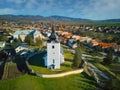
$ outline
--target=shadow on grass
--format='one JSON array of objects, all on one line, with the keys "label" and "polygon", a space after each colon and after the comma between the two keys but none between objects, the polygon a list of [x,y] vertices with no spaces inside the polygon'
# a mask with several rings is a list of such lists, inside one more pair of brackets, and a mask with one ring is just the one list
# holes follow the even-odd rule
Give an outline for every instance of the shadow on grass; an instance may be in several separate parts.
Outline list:
[{"label": "shadow on grass", "polygon": [[64,64],[65,63],[61,64],[61,66],[70,67],[72,65]]},{"label": "shadow on grass", "polygon": [[85,72],[80,73],[82,74],[84,78],[88,79],[89,80],[81,79],[80,80],[81,82],[88,83],[90,85],[94,85],[95,87],[99,87],[99,86],[96,82],[93,77],[88,76]]},{"label": "shadow on grass", "polygon": [[65,59],[65,61],[72,62],[74,61],[70,59]]},{"label": "shadow on grass", "polygon": [[[17,66],[17,64],[13,63],[8,64],[4,63],[2,66],[2,68],[0,68],[1,69],[0,72],[1,77],[0,75],[1,80],[5,80],[15,78],[20,76],[24,74],[22,73],[21,73]],[[2,73],[1,71],[2,69]]]},{"label": "shadow on grass", "polygon": [[5,63],[6,62],[2,62],[0,66],[0,81],[2,79],[4,71]]},{"label": "shadow on grass", "polygon": [[79,88],[79,90],[82,90],[80,89],[85,90],[95,90],[96,86],[97,88],[98,86],[94,79],[86,74],[85,72],[82,72],[81,75],[77,75],[73,80],[73,84],[74,86]]}]

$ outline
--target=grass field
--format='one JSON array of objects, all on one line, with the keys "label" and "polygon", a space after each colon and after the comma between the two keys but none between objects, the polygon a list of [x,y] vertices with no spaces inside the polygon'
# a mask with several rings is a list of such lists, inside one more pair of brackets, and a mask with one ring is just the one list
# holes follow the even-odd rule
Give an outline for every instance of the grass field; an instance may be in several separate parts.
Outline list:
[{"label": "grass field", "polygon": [[[95,90],[96,86],[96,85],[95,81],[91,78],[87,76],[86,75],[85,73],[81,73],[81,74],[72,75],[59,78],[52,78],[46,79],[48,78],[42,78],[37,76],[33,76],[31,75],[25,74],[16,78],[9,79],[5,80],[1,80],[0,83],[0,90]],[[53,71],[44,67],[37,66],[31,65],[30,66],[35,72],[46,73],[52,74],[58,72],[60,71]],[[13,64],[7,66],[11,66],[9,68],[13,67],[14,66],[16,65],[12,63]],[[65,71],[65,67],[63,66],[61,66],[61,71],[63,67]],[[68,71],[68,66],[67,69]],[[13,71],[13,68],[12,69]]]},{"label": "grass field", "polygon": [[[87,74],[84,73],[80,73],[82,74],[71,75],[59,78],[43,78],[36,76],[29,75],[27,74],[20,76],[19,77],[6,80],[1,80],[0,83],[0,90],[95,90],[96,86],[96,82],[91,78],[85,75]],[[72,65],[73,55],[71,53],[65,50],[65,52],[64,53],[66,62],[65,62],[61,65],[61,69],[59,70],[52,70],[48,69],[45,67],[41,66],[42,62],[41,63],[42,58],[40,57],[42,57],[44,53],[42,54],[38,54],[31,58],[30,58],[29,62],[30,60],[30,66],[35,72],[47,74],[50,73],[48,74],[58,73],[64,71],[72,70],[71,63]],[[8,65],[11,67],[15,66],[15,64],[10,64],[12,65]]]},{"label": "grass field", "polygon": [[106,22],[101,22],[97,23],[87,23],[83,25],[94,26],[120,26],[120,22],[108,22],[110,23]]},{"label": "grass field", "polygon": [[117,78],[118,76],[120,81],[120,63],[113,63],[110,65],[106,67],[110,69],[109,70],[116,74]]},{"label": "grass field", "polygon": [[96,86],[95,87],[95,82],[92,80],[91,80],[84,75],[84,73],[81,74],[73,75],[72,75],[60,78],[55,78],[47,79],[35,76],[25,75],[14,79],[8,80],[0,81],[0,90],[95,90]]},{"label": "grass field", "polygon": [[22,74],[17,68],[16,64],[14,63],[9,63],[11,64],[6,64],[4,68],[4,72],[2,78],[2,80],[14,78],[21,76]]}]

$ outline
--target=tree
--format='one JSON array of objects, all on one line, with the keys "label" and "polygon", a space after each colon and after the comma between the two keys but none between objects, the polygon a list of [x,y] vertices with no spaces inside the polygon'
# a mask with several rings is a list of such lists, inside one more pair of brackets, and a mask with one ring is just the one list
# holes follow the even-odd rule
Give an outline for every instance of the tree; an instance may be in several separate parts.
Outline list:
[{"label": "tree", "polygon": [[28,34],[25,38],[25,42],[29,44],[30,46],[33,42],[33,40],[31,36],[29,35]]},{"label": "tree", "polygon": [[40,47],[39,48],[40,50],[43,46],[43,39],[39,38],[36,38],[36,45]]},{"label": "tree", "polygon": [[0,41],[8,41],[8,40],[7,36],[1,35],[0,36]]},{"label": "tree", "polygon": [[80,43],[81,42],[77,41],[78,46],[75,48],[75,53],[73,63],[73,67],[75,68],[79,68],[80,66],[81,60],[82,62],[81,55]]},{"label": "tree", "polygon": [[106,56],[103,60],[103,63],[106,65],[110,65],[112,63],[113,55],[113,51],[111,50],[110,49]]},{"label": "tree", "polygon": [[81,43],[78,39],[77,43],[78,43],[81,50],[84,50],[84,46],[83,43]]},{"label": "tree", "polygon": [[107,90],[119,90],[120,88],[120,84],[119,86],[120,82],[120,81],[116,79],[110,78],[106,84],[104,89]]},{"label": "tree", "polygon": [[16,37],[13,42],[11,44],[13,48],[16,48],[22,41],[20,39],[16,39]]},{"label": "tree", "polygon": [[119,61],[119,57],[117,56],[115,57],[113,62],[116,63],[120,62]]}]

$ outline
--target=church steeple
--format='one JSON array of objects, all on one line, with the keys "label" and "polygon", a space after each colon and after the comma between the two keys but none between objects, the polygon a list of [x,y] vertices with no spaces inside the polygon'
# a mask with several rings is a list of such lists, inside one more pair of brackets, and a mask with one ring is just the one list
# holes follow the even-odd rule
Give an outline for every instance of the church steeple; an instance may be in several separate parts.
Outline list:
[{"label": "church steeple", "polygon": [[60,49],[61,51],[60,47],[60,43],[57,38],[57,36],[55,32],[55,27],[53,24],[51,30],[52,28],[51,32],[52,30],[50,37],[48,38],[47,47],[47,58],[45,62],[47,63],[45,64],[47,67],[48,68],[55,69],[59,69],[60,68],[60,64],[63,62],[64,58],[65,57],[61,57],[61,54]]},{"label": "church steeple", "polygon": [[55,28],[53,24],[52,26],[52,30],[51,34],[49,38],[49,41],[56,41],[57,37],[56,39]]}]

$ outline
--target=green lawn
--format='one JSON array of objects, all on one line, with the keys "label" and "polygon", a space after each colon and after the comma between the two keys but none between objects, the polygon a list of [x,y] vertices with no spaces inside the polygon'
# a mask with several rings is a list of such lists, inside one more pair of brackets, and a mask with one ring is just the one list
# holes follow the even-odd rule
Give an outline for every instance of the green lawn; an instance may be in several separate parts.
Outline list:
[{"label": "green lawn", "polygon": [[64,52],[64,57],[66,61],[72,61],[73,60],[73,56],[70,51],[69,51],[65,49]]},{"label": "green lawn", "polygon": [[86,59],[89,61],[94,61],[94,59],[90,57]]},{"label": "green lawn", "polygon": [[39,49],[39,46],[33,46],[31,45],[30,44],[29,49]]},{"label": "green lawn", "polygon": [[40,67],[31,65],[30,67],[36,72],[38,73],[47,74],[52,74],[59,73],[71,70],[73,70],[71,67],[67,66],[65,66],[62,64],[60,69],[54,70],[49,69],[45,67],[41,67],[40,65]]},{"label": "green lawn", "polygon": [[120,80],[120,77],[111,71],[109,67],[108,69],[108,66],[105,66],[99,63],[93,63],[97,68],[101,70],[105,73],[110,77],[113,77],[119,80]]},{"label": "green lawn", "polygon": [[120,64],[118,63],[113,63],[110,65],[106,67],[110,69],[109,70],[113,72],[113,74],[114,72],[116,76],[119,77],[119,81],[120,79]]},{"label": "green lawn", "polygon": [[84,73],[81,74],[73,75],[72,75],[60,78],[52,78],[48,79],[35,76],[26,75],[16,78],[8,80],[0,81],[0,90],[95,90],[96,86],[95,87],[95,82],[92,80],[91,80],[84,75]]},{"label": "green lawn", "polygon": [[118,63],[113,63],[107,67],[110,68],[112,70],[119,70],[120,68],[120,64]]}]

